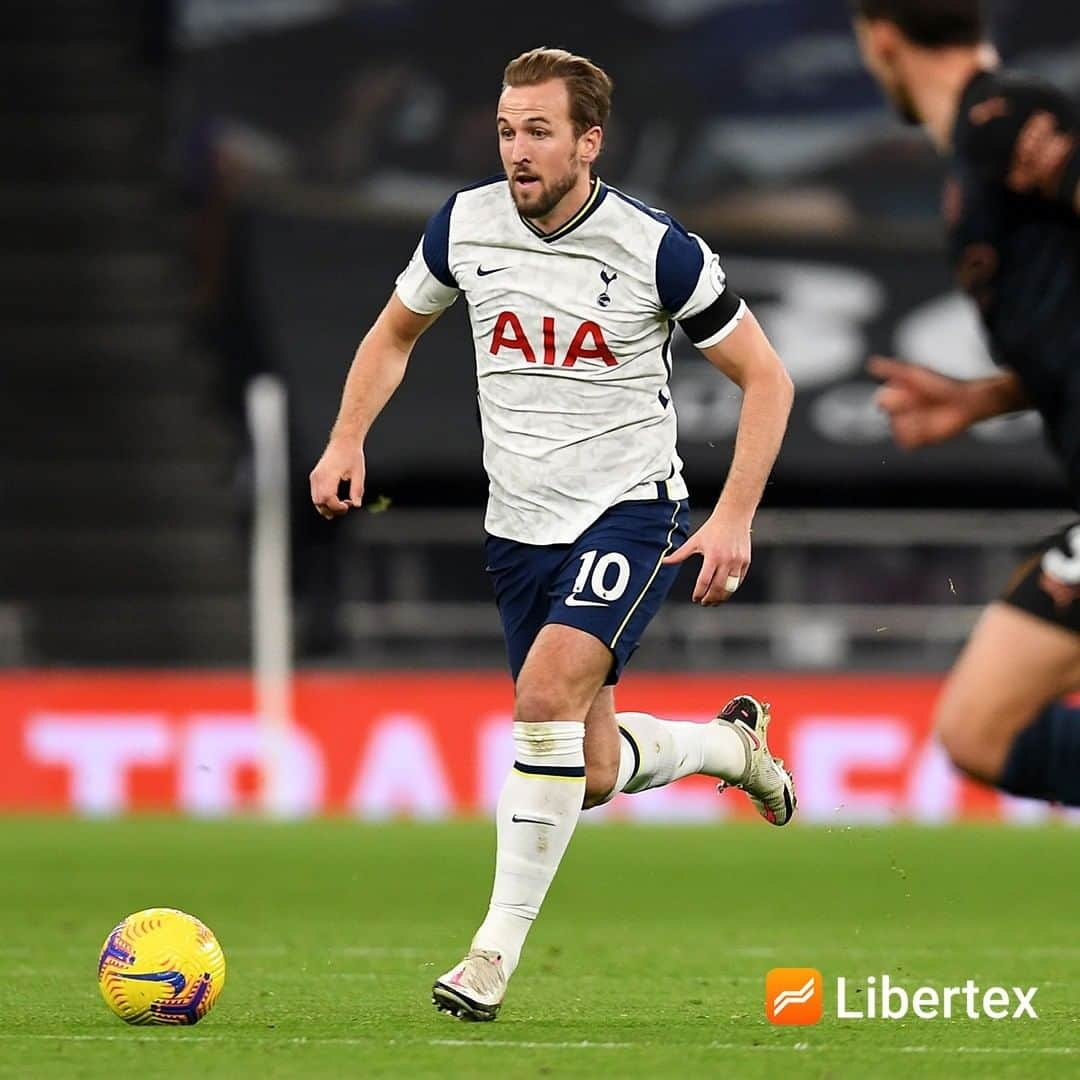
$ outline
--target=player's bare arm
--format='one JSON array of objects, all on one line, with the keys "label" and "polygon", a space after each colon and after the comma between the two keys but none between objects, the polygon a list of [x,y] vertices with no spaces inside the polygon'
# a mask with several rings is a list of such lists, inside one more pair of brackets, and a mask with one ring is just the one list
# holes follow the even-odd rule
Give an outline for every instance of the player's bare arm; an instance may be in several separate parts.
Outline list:
[{"label": "player's bare arm", "polygon": [[747,574],[751,559],[751,524],[782,442],[795,393],[791,379],[753,314],[747,311],[735,329],[720,342],[702,350],[704,357],[743,390],[743,400],[732,463],[719,500],[708,520],[665,563],[679,563],[698,553],[704,560],[693,591],[693,601],[708,606],[721,603],[729,598]]},{"label": "player's bare arm", "polygon": [[[417,314],[405,306],[394,293],[358,348],[347,377],[337,418],[324,453],[310,475],[311,498],[318,512],[326,519],[342,516],[352,507],[360,507],[363,498],[365,471],[363,445],[370,427],[403,379],[410,355],[417,340],[439,316]],[[341,481],[349,483],[349,498],[344,500],[337,495]]]},{"label": "player's bare arm", "polygon": [[1028,408],[1030,401],[1016,373],[1005,371],[983,378],[968,380],[954,379],[922,366],[895,359],[874,356],[868,363],[868,371],[883,382],[876,398],[877,405],[887,415],[895,442],[906,450],[940,443],[958,435],[978,421]]}]

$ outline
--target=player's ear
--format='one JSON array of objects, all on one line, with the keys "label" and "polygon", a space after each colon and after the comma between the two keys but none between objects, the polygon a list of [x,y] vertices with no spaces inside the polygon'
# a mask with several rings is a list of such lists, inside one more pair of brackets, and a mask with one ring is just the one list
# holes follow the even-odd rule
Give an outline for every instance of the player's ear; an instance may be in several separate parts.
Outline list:
[{"label": "player's ear", "polygon": [[885,61],[890,59],[895,50],[897,27],[888,21],[880,19],[869,19],[863,16],[857,16],[853,22],[858,47],[864,61],[872,70]]},{"label": "player's ear", "polygon": [[897,25],[887,20],[881,19],[866,22],[868,46],[872,56],[886,63],[892,63],[905,39],[903,34]]},{"label": "player's ear", "polygon": [[603,129],[598,126],[594,126],[583,133],[578,140],[578,153],[581,160],[586,163],[592,163],[599,155],[602,147],[603,135]]}]

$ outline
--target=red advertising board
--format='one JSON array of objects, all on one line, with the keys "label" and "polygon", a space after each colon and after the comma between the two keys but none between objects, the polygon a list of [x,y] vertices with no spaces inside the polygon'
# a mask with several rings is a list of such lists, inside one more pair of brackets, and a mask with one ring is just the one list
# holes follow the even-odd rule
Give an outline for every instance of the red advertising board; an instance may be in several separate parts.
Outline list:
[{"label": "red advertising board", "polygon": [[[249,677],[239,674],[137,672],[116,674],[18,672],[0,675],[0,810],[110,814],[131,811],[172,811],[211,816],[256,809],[261,736]],[[399,815],[427,818],[490,812],[513,754],[510,738],[511,688],[507,676],[494,673],[387,673],[372,674],[302,674],[295,681],[295,725],[288,738],[282,798],[288,813],[344,814],[373,819]],[[751,675],[747,677],[628,674],[619,687],[619,706],[674,719],[705,720],[736,692],[750,691],[772,702],[774,719],[769,741],[795,772],[804,822],[943,821],[966,817],[1036,820],[1051,812],[1041,805],[996,795],[958,778],[930,734],[929,717],[939,682],[936,677]],[[734,792],[718,797],[707,778],[692,778],[657,791],[619,799],[591,816],[659,820],[707,820],[748,814],[747,801]]]}]

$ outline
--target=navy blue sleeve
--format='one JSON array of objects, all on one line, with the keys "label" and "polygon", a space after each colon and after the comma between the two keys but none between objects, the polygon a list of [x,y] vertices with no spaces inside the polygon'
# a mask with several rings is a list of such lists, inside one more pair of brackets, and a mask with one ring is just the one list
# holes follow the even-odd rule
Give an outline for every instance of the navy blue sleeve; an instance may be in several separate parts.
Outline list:
[{"label": "navy blue sleeve", "polygon": [[432,275],[449,288],[459,288],[449,266],[449,238],[451,215],[457,196],[456,192],[429,220],[425,228],[423,238],[423,257]]},{"label": "navy blue sleeve", "polygon": [[658,248],[656,260],[656,285],[663,309],[673,315],[679,312],[690,299],[697,287],[704,265],[704,256],[700,245],[682,226],[672,220]]}]

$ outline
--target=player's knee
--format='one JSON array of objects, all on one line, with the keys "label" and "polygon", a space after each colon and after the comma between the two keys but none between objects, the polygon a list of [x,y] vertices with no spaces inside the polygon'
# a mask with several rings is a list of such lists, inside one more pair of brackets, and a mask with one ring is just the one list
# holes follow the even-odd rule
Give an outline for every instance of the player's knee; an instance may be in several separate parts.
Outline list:
[{"label": "player's knee", "polygon": [[971,776],[980,776],[980,755],[973,739],[961,727],[939,726],[937,730],[937,738],[954,767]]},{"label": "player's knee", "polygon": [[563,720],[576,720],[582,718],[580,707],[568,700],[567,695],[555,686],[530,683],[523,685],[519,683],[515,697],[514,718],[517,723],[545,723]]},{"label": "player's knee", "polygon": [[992,735],[994,726],[988,723],[972,708],[963,708],[943,701],[935,711],[935,731],[937,738],[953,765],[965,774],[984,781],[992,781],[1000,767],[1000,749]]}]

